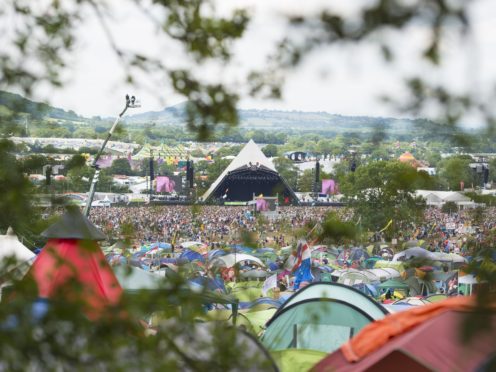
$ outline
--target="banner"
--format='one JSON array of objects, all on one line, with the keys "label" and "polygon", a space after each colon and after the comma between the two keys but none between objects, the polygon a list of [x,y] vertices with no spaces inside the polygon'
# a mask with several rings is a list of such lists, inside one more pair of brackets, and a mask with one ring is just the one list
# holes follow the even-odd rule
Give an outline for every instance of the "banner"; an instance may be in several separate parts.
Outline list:
[{"label": "banner", "polygon": [[323,179],[322,182],[322,194],[332,195],[337,193],[336,186],[337,186],[335,181],[332,179]]},{"label": "banner", "polygon": [[268,211],[269,209],[269,204],[265,199],[261,198],[260,198],[256,200],[256,210],[260,212],[263,211]]},{"label": "banner", "polygon": [[266,279],[262,287],[262,292],[263,296],[267,296],[268,291],[273,288],[276,288],[277,286],[277,274],[274,274]]},{"label": "banner", "polygon": [[275,197],[265,197],[259,196],[254,200],[256,210],[257,212],[276,211],[277,207],[277,198]]},{"label": "banner", "polygon": [[159,176],[157,177],[156,178],[156,191],[158,192],[162,192],[171,193],[175,192],[176,182],[172,179],[168,177],[164,176]]}]

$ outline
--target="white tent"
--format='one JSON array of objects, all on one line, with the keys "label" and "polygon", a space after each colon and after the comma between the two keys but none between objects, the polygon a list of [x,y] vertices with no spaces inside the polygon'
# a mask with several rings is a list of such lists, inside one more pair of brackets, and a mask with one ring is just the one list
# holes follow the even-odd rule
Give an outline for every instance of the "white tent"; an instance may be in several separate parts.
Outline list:
[{"label": "white tent", "polygon": [[138,268],[131,266],[123,266],[120,265],[112,267],[120,284],[125,291],[130,292],[136,292],[142,290],[157,290],[161,288],[163,284],[163,278],[155,273],[148,272]]},{"label": "white tent", "polygon": [[205,244],[199,241],[188,241],[180,244],[181,247],[188,249],[192,247],[199,246],[201,246]]},{"label": "white tent", "polygon": [[294,192],[283,178],[278,173],[272,161],[266,157],[257,144],[251,139],[220,175],[211,185],[207,191],[203,195],[201,200],[205,201],[220,191],[217,189],[221,187],[224,180],[229,179],[234,173],[248,170],[256,172],[258,171],[277,176],[286,190],[296,199]]},{"label": "white tent", "polygon": [[474,284],[478,284],[479,282],[474,275],[470,274],[468,275],[460,276],[458,280],[459,282],[459,284],[470,284],[470,285]]},{"label": "white tent", "polygon": [[472,205],[475,204],[470,198],[466,196],[459,192],[453,191],[448,191],[426,190],[416,190],[416,196],[420,196],[426,200],[427,205],[434,206],[441,206],[447,202],[453,202],[460,206]]},{"label": "white tent", "polygon": [[206,200],[222,181],[228,173],[249,164],[259,164],[275,172],[277,172],[274,165],[271,160],[266,157],[256,143],[251,139],[244,147],[217,179],[210,187],[203,196],[203,200]]},{"label": "white tent", "polygon": [[417,258],[423,258],[432,260],[436,260],[436,256],[431,252],[423,248],[419,247],[412,247],[398,253],[394,255],[392,260],[393,262],[404,261],[414,257]]},{"label": "white tent", "polygon": [[237,263],[244,261],[249,261],[254,262],[261,266],[265,266],[262,261],[258,258],[251,255],[245,254],[237,254],[239,253],[233,254],[234,253],[223,256],[217,258],[212,261],[212,266],[220,265],[222,266],[231,267],[233,266]]},{"label": "white tent", "polygon": [[467,259],[464,257],[457,254],[452,253],[436,252],[431,253],[434,255],[436,261],[444,262],[461,263],[466,263]]},{"label": "white tent", "polygon": [[7,257],[14,257],[20,264],[33,259],[36,255],[19,241],[13,230],[9,227],[6,235],[0,235],[0,262],[4,260]]},{"label": "white tent", "polygon": [[[19,241],[10,226],[6,235],[0,235],[0,270],[4,273],[9,273],[15,277],[22,278],[28,270],[31,263],[33,262],[36,255]],[[15,258],[17,261],[16,265],[7,265],[4,260],[9,258]],[[8,286],[10,282],[0,283],[0,300],[2,296],[2,288]]]}]

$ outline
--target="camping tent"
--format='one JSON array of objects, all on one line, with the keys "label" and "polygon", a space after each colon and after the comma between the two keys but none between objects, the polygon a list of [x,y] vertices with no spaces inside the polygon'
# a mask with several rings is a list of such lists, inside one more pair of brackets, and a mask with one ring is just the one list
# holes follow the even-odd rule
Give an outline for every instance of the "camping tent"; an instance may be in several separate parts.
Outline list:
[{"label": "camping tent", "polygon": [[[182,333],[173,340],[184,359],[190,360],[193,366],[203,366],[205,370],[210,370],[215,369],[223,371],[232,370],[241,370],[250,372],[267,371],[271,371],[276,372],[278,369],[273,359],[267,351],[254,336],[238,328],[228,327],[222,329],[220,324],[216,322],[210,322],[206,323],[196,323],[193,328],[189,325],[182,325]],[[224,344],[229,344],[233,346],[233,350],[239,350],[237,357],[238,365],[234,368],[229,364],[232,360],[227,353],[222,354],[226,357],[214,359],[215,353],[219,353],[219,342],[218,337],[222,335]],[[171,320],[168,322],[164,322],[158,332],[168,332],[167,328],[172,328],[177,331],[177,322]],[[187,371],[196,369],[186,363],[181,370]]]},{"label": "camping tent", "polygon": [[143,270],[139,268],[132,266],[117,265],[113,267],[114,272],[121,286],[125,291],[129,293],[133,293],[137,292],[141,290],[158,290],[160,287],[163,280],[160,276]]},{"label": "camping tent", "polygon": [[356,337],[316,365],[313,370],[318,371],[336,370],[345,372],[376,371],[396,370],[401,369],[407,371],[474,371],[486,361],[494,352],[494,332],[490,331],[496,327],[496,311],[485,312],[485,321],[488,325],[468,342],[460,337],[460,332],[468,314],[476,315],[473,298],[461,297],[455,297],[429,305],[414,307],[410,310],[393,314],[368,326]]},{"label": "camping tent", "polygon": [[254,256],[246,254],[231,254],[233,253],[219,257],[215,258],[212,262],[212,266],[216,266],[233,267],[237,263],[245,261],[253,262],[263,267],[265,266],[262,261],[258,258]]},{"label": "camping tent", "polygon": [[401,261],[405,261],[412,258],[423,258],[432,260],[436,260],[436,256],[431,252],[423,248],[419,247],[413,247],[411,248],[406,249],[396,254],[395,254],[392,260],[394,262]]},{"label": "camping tent", "polygon": [[352,286],[356,284],[364,283],[368,284],[373,283],[379,283],[379,278],[368,270],[364,270],[362,271],[348,271],[340,275],[338,282],[343,284]]},{"label": "camping tent", "polygon": [[335,350],[365,326],[375,320],[384,317],[387,312],[382,306],[356,289],[342,284],[321,282],[310,284],[294,294],[281,306],[267,324],[267,328],[261,339],[263,344],[270,350],[282,350],[291,348],[316,350],[328,352]]},{"label": "camping tent", "polygon": [[393,268],[377,268],[373,269],[365,270],[370,273],[371,273],[377,277],[382,282],[387,280],[396,278],[400,277],[400,272],[397,270]]},{"label": "camping tent", "polygon": [[402,280],[390,279],[385,282],[380,284],[378,287],[380,289],[394,289],[407,290],[409,289],[409,285],[403,281]]},{"label": "camping tent", "polygon": [[271,351],[271,354],[281,371],[288,372],[293,372],[308,371],[318,362],[326,356],[326,353],[321,351],[302,349],[287,349],[285,350]]},{"label": "camping tent", "polygon": [[180,255],[179,257],[179,261],[183,262],[196,261],[204,262],[205,260],[203,256],[199,253],[195,251],[189,249],[185,249]]}]

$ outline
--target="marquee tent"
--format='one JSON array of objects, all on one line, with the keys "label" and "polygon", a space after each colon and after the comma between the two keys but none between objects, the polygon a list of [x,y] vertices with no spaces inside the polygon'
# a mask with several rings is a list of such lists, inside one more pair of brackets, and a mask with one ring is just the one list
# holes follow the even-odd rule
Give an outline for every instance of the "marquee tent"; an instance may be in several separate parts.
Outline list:
[{"label": "marquee tent", "polygon": [[2,264],[3,260],[10,257],[15,259],[19,265],[27,261],[31,261],[36,255],[19,241],[12,228],[10,226],[6,235],[0,235],[0,265]]},{"label": "marquee tent", "polygon": [[283,304],[269,321],[266,329],[261,339],[262,343],[270,350],[301,349],[308,349],[327,352],[334,351],[368,324],[385,316],[387,312],[381,305],[354,288],[342,284],[317,282],[309,285],[294,294]]},{"label": "marquee tent", "polygon": [[203,201],[207,201],[213,199],[228,201],[249,201],[253,200],[253,195],[276,196],[276,194],[286,197],[293,202],[297,202],[298,199],[294,192],[286,181],[277,171],[272,161],[267,158],[253,140],[250,140],[230,164],[212,184],[202,197]]},{"label": "marquee tent", "polygon": [[[49,239],[43,250],[37,257],[27,275],[32,275],[38,287],[39,297],[44,298],[49,298],[60,295],[67,299],[75,298],[84,302],[86,306],[86,312],[89,317],[98,317],[105,307],[117,304],[122,294],[122,289],[112,269],[107,262],[97,242],[106,237],[76,208],[70,208],[57,222],[44,231],[41,235]],[[72,281],[79,285],[78,292],[70,285]]]}]

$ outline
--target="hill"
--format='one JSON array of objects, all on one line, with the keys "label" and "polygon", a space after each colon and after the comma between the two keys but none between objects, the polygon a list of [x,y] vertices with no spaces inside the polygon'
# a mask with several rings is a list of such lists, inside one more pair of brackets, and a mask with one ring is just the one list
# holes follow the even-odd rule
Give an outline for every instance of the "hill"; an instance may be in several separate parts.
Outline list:
[{"label": "hill", "polygon": [[[400,119],[376,117],[358,116],[345,116],[332,114],[325,112],[313,112],[273,110],[239,109],[240,121],[240,128],[249,129],[275,129],[279,130],[314,131],[353,132],[370,132],[379,129],[394,132],[408,133],[418,125],[418,121],[409,119]],[[185,124],[185,102],[174,106],[168,107],[161,111],[147,112],[128,116],[123,120],[129,124],[142,124],[153,123],[159,126],[173,126]]]},{"label": "hill", "polygon": [[[452,129],[426,120],[400,119],[392,118],[361,116],[345,116],[322,112],[285,111],[274,110],[240,109],[240,130],[254,130],[273,131],[293,133],[304,132],[325,133],[329,135],[339,134],[350,135],[375,135],[382,136],[382,133],[409,138],[428,138],[437,137],[441,139],[446,138],[452,134]],[[28,113],[32,119],[57,120],[62,126],[76,123],[84,125],[96,125],[103,119],[87,119],[74,112],[54,107],[44,103],[35,102],[16,94],[0,91],[0,117],[12,112],[17,114]],[[153,111],[132,115],[125,116],[124,122],[136,127],[153,124],[157,127],[166,126],[178,127],[186,125],[185,102],[174,106],[167,107],[160,111]]]},{"label": "hill", "polygon": [[5,113],[9,112],[17,114],[30,114],[33,119],[44,119],[48,118],[53,119],[60,120],[81,121],[86,119],[78,115],[73,110],[67,111],[51,106],[45,103],[36,102],[28,99],[20,95],[4,91],[0,91],[0,110]]}]

